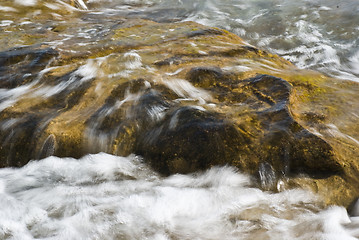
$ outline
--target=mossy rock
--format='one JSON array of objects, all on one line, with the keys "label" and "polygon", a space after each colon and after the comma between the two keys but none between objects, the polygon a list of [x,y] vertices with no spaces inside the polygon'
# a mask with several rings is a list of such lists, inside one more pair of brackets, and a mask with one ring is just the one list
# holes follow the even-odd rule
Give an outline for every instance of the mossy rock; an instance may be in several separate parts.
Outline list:
[{"label": "mossy rock", "polygon": [[[331,146],[322,139],[309,132],[294,120],[289,110],[289,99],[292,86],[282,79],[267,75],[260,75],[252,79],[241,80],[242,86],[236,85],[237,92],[241,91],[245,97],[238,98],[235,104],[231,95],[231,104],[246,105],[248,112],[231,119],[225,115],[194,106],[188,106],[166,111],[165,116],[152,128],[139,136],[136,152],[150,161],[156,169],[163,173],[170,174],[178,172],[186,173],[208,168],[215,165],[223,165],[230,164],[238,167],[253,174],[257,172],[260,164],[267,163],[274,167],[278,175],[293,176],[303,173],[316,177],[324,177],[342,173],[342,169],[334,155]],[[192,82],[208,88],[214,93],[220,92],[225,84],[227,76],[215,68],[196,68],[189,71],[188,77]],[[249,117],[258,119],[255,125],[248,123],[243,127],[234,123]],[[180,166],[171,162],[182,162],[184,166]],[[248,164],[254,169],[245,169]],[[226,88],[233,86],[233,81]],[[212,80],[212,84],[207,83]],[[235,105],[231,110],[235,109]]]},{"label": "mossy rock", "polygon": [[[94,35],[94,39],[76,37],[57,48],[43,44],[45,34],[48,42],[59,39],[61,34],[75,35],[79,28],[86,28],[85,21],[94,21],[93,16],[78,12],[78,19],[65,25],[60,21],[55,21],[48,32],[35,34],[27,43],[28,47],[18,47],[16,43],[0,53],[2,87],[22,94],[5,96],[0,105],[0,138],[2,142],[0,150],[0,162],[2,167],[25,165],[29,160],[41,158],[51,155],[76,157],[102,151],[118,155],[139,154],[155,169],[163,174],[186,173],[203,170],[216,165],[232,165],[256,177],[264,189],[277,191],[276,183],[283,180],[287,188],[300,186],[322,194],[328,204],[343,204],[347,206],[359,195],[357,187],[359,180],[359,128],[356,123],[359,117],[358,84],[330,78],[316,72],[297,69],[289,62],[277,56],[245,44],[238,36],[221,29],[207,27],[193,22],[161,23],[140,19],[96,19],[109,30],[105,35]],[[328,190],[332,194],[324,196]]]}]

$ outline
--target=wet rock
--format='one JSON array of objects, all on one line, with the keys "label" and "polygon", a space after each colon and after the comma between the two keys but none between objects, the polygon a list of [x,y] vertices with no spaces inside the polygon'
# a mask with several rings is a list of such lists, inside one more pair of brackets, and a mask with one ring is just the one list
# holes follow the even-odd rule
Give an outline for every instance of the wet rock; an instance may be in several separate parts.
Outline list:
[{"label": "wet rock", "polygon": [[[267,75],[259,75],[253,78],[238,81],[234,80],[231,74],[225,73],[217,68],[206,68],[196,67],[189,71],[187,77],[191,82],[199,86],[212,90],[219,101],[229,104],[234,104],[245,105],[247,113],[243,113],[239,116],[235,117],[236,121],[241,121],[241,119],[252,118],[257,119],[255,124],[246,122],[244,128],[252,142],[248,147],[256,153],[259,162],[255,164],[257,170],[259,164],[268,163],[276,169],[277,174],[288,176],[292,176],[302,173],[309,174],[314,177],[323,177],[341,173],[342,169],[334,155],[333,150],[329,143],[318,137],[302,127],[293,117],[290,111],[290,98],[292,86],[289,82],[279,78]],[[231,109],[237,111],[234,105]],[[222,94],[223,90],[226,95]]]},{"label": "wet rock", "polygon": [[210,29],[206,29],[193,31],[187,34],[187,37],[191,38],[199,36],[208,35],[222,35],[224,32],[221,30],[212,28]]},{"label": "wet rock", "polygon": [[173,56],[175,57],[171,57],[160,61],[158,61],[154,63],[155,65],[160,67],[163,66],[168,66],[173,64],[177,65],[181,63],[182,62],[181,59],[183,57],[179,56]]},{"label": "wet rock", "polygon": [[147,131],[138,138],[135,152],[143,156],[148,159],[153,167],[160,172],[167,175],[175,173],[187,173],[207,169],[216,165],[224,165],[231,164],[237,158],[242,144],[248,144],[248,139],[241,135],[232,123],[225,119],[217,113],[207,111],[198,107],[192,106],[186,106],[173,110],[169,113],[167,113],[165,119],[152,128]]},{"label": "wet rock", "polygon": [[53,156],[55,152],[56,146],[56,141],[55,136],[51,134],[45,141],[41,149],[38,157],[36,158],[41,159],[51,156]]},{"label": "wet rock", "polygon": [[13,88],[32,82],[40,71],[44,69],[50,62],[52,60],[58,56],[58,52],[51,48],[47,47],[35,47],[21,47],[2,52],[0,52],[0,87],[9,89]]},{"label": "wet rock", "polygon": [[36,149],[36,141],[32,140],[38,138],[41,134],[41,125],[43,126],[47,119],[44,114],[30,114],[14,116],[13,114],[11,118],[4,118],[4,115],[2,113],[2,126],[0,138],[2,144],[0,148],[1,156],[0,167],[20,167],[26,164],[31,158],[35,158],[35,154],[34,149]]},{"label": "wet rock", "polygon": [[195,67],[190,70],[187,75],[187,79],[196,86],[199,86],[204,88],[212,86],[216,84],[220,81],[222,82],[225,81],[225,75],[222,70],[218,67]]},{"label": "wet rock", "polygon": [[269,163],[265,162],[259,165],[259,167],[258,171],[261,187],[266,190],[271,190],[275,188],[277,184],[278,180],[277,180],[278,178],[276,173],[273,168]]},{"label": "wet rock", "polygon": [[[22,38],[29,47],[12,47],[0,52],[1,91],[0,108],[0,162],[2,167],[25,165],[30,160],[54,155],[62,157],[77,157],[101,151],[119,155],[139,154],[155,169],[163,174],[186,173],[203,170],[216,165],[231,165],[258,178],[258,185],[267,190],[278,191],[283,188],[302,187],[322,194],[329,204],[340,204],[347,205],[359,196],[359,155],[358,98],[359,84],[340,81],[312,72],[297,69],[282,58],[247,45],[237,36],[224,30],[212,29],[192,22],[170,23],[158,23],[141,19],[100,19],[96,14],[78,12],[78,20],[65,25],[60,21],[51,22],[51,30],[46,29],[28,42]],[[72,36],[59,47],[50,48],[42,44],[44,40],[46,34],[46,41],[56,41],[63,35]],[[82,37],[80,30],[89,35]]]},{"label": "wet rock", "polygon": [[245,55],[252,52],[256,54],[261,54],[262,52],[258,49],[254,47],[250,46],[242,46],[240,47],[224,51],[210,51],[209,54],[212,55],[219,55],[227,57],[234,57],[238,56]]},{"label": "wet rock", "polygon": [[309,174],[314,177],[328,176],[341,173],[342,169],[334,156],[332,147],[322,139],[316,136],[305,129],[295,120],[290,112],[289,105],[290,94],[292,87],[288,82],[282,79],[266,75],[260,75],[248,81],[253,93],[260,102],[268,103],[269,107],[256,113],[261,122],[261,127],[265,132],[260,142],[262,150],[260,150],[262,159],[265,160],[286,175],[302,173]]}]

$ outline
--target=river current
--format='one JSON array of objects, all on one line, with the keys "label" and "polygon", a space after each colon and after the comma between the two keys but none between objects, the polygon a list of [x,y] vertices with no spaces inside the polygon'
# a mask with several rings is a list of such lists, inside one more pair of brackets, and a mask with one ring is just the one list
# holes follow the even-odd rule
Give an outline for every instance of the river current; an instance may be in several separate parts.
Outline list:
[{"label": "river current", "polygon": [[[345,207],[337,206],[323,208],[321,199],[310,192],[297,189],[288,190],[282,189],[279,181],[277,193],[260,190],[252,178],[231,167],[215,167],[203,172],[186,175],[177,174],[164,178],[149,168],[139,156],[120,157],[102,153],[84,156],[80,159],[51,157],[40,160],[32,161],[22,168],[0,168],[0,239],[18,240],[37,239],[150,239],[158,240],[175,239],[295,239],[351,240],[359,238],[359,204],[355,205],[349,215]],[[344,80],[359,81],[359,2],[352,0],[335,1],[331,0],[294,1],[278,0],[209,0],[205,1],[177,0],[90,0],[86,2],[76,1],[80,11],[89,11],[100,18],[110,17],[139,17],[165,22],[194,21],[208,26],[219,27],[235,33],[250,44],[279,55],[301,68],[312,69]],[[16,13],[18,6],[30,8],[47,2],[38,0],[2,0],[0,4],[0,28],[2,32],[12,25],[37,27],[36,17],[16,20],[7,18],[8,13]],[[23,88],[15,91],[0,88],[1,111],[28,90]],[[99,30],[89,28],[84,32],[80,28],[76,34],[91,39]],[[47,6],[55,10],[58,3],[71,9],[69,4],[59,1],[48,1]],[[58,39],[48,45],[62,45]],[[67,41],[74,36],[66,35],[63,40]],[[7,50],[6,46],[0,45],[1,51]],[[84,74],[91,74],[87,68]]]}]

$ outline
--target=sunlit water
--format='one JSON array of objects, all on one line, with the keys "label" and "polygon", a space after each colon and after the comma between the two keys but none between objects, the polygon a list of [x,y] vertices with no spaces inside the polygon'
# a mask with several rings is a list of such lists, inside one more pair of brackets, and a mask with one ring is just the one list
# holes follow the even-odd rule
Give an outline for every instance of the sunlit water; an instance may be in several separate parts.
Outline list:
[{"label": "sunlit water", "polygon": [[[345,208],[336,206],[325,209],[321,208],[321,200],[311,193],[300,190],[286,190],[279,193],[273,193],[260,190],[252,179],[233,168],[225,167],[212,168],[206,172],[189,175],[176,175],[165,178],[155,173],[136,156],[120,157],[104,154],[86,156],[80,160],[50,157],[46,159],[32,162],[20,169],[0,169],[0,239],[193,239],[335,239],[342,240],[359,238],[359,206],[354,207],[353,215],[349,217]],[[336,77],[357,81],[359,76],[359,2],[351,0],[339,1],[328,1],[242,0],[207,1],[173,0],[121,0],[115,1],[89,0],[82,9],[93,13],[91,21],[97,21],[95,16],[119,16],[141,17],[163,21],[196,21],[206,25],[224,28],[237,34],[249,43],[278,54],[302,68],[311,68]],[[8,1],[0,2],[0,29],[14,25],[25,26],[41,30],[43,26],[30,18],[8,20],[5,13],[14,13],[20,5],[31,7],[47,1],[20,0],[11,5]],[[46,43],[52,46],[62,46],[63,42],[83,39],[96,39],[106,32],[106,21],[100,17],[95,28],[83,27],[62,39]],[[30,85],[25,85],[12,90],[0,89],[1,110],[11,105],[34,85],[36,81]],[[97,74],[101,58],[87,63],[75,72],[84,81]],[[70,81],[51,88],[34,89],[34,94],[47,97],[72,86]],[[178,81],[169,83],[169,88],[186,90],[185,95],[195,92],[199,95],[189,97],[205,99],[202,94],[195,91],[185,82]],[[53,2],[77,12],[62,1],[53,1],[46,6],[57,10]],[[135,58],[125,69],[137,69],[140,59]],[[16,125],[16,118],[11,122],[2,123],[2,128],[10,128]],[[89,128],[88,134],[99,135]],[[52,69],[45,69],[37,75],[43,74]],[[7,49],[1,45],[2,51]],[[101,141],[102,146],[107,142]],[[83,44],[90,44],[84,40]]]},{"label": "sunlit water", "polygon": [[[87,11],[102,17],[97,17],[97,21],[102,21],[111,16],[120,16],[140,17],[165,22],[188,21],[195,21],[205,25],[223,28],[235,33],[251,44],[277,54],[294,63],[297,67],[314,69],[335,77],[359,82],[359,2],[354,0],[337,1],[333,0],[301,0],[297,1],[277,0],[224,0],[220,1],[212,0],[120,0],[116,1],[110,0],[91,0],[85,1],[87,5],[82,7],[83,0],[76,0],[80,9],[89,9]],[[5,2],[0,4],[0,13],[5,15],[0,17],[0,27],[15,25],[21,26],[35,24],[31,19],[21,19],[17,22],[6,18],[6,13],[17,12],[17,7]],[[21,1],[13,0],[17,5],[34,6],[42,4],[46,8],[57,10],[62,8],[70,11],[75,9],[65,3],[71,1],[48,1],[26,0]],[[93,28],[85,29],[78,28],[77,37],[90,38],[95,39],[99,33],[104,34],[107,30],[97,24]],[[37,28],[43,30],[46,26],[38,25]],[[49,44],[58,45],[62,42],[53,42]],[[36,17],[39,13],[35,13],[29,16]],[[68,34],[65,39],[72,38]]]},{"label": "sunlit water", "polygon": [[309,1],[303,0],[296,1],[278,0],[224,0],[220,1],[212,0],[172,0],[168,1],[154,0],[124,0],[118,1],[92,0],[88,2],[105,2],[114,7],[109,11],[130,15],[141,16],[156,20],[167,21],[183,21],[192,20],[210,26],[220,27],[235,33],[251,44],[279,55],[292,62],[300,68],[311,68],[339,78],[359,81],[359,2],[352,0],[337,1],[333,0],[313,0]]}]

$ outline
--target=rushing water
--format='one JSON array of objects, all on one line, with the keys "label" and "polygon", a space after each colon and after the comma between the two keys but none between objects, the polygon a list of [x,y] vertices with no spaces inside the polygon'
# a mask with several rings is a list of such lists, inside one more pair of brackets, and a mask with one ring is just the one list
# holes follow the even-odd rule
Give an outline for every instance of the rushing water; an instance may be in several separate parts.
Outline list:
[{"label": "rushing water", "polygon": [[[315,69],[332,76],[355,81],[359,81],[359,2],[354,0],[345,0],[341,1],[331,0],[301,0],[297,1],[277,0],[224,0],[220,1],[212,0],[121,0],[87,0],[87,6],[82,7],[83,0],[80,0],[78,6],[83,9],[87,7],[92,11],[103,16],[132,16],[148,18],[158,21],[195,21],[205,25],[223,28],[235,33],[251,44],[270,51],[279,55],[294,63],[297,67]],[[0,13],[16,11],[13,6],[8,6],[6,0],[3,5],[0,1]],[[13,1],[19,5],[33,6],[41,2],[34,0]],[[0,27],[14,24],[13,20],[4,19],[0,19]],[[55,10],[65,6],[51,4],[44,1],[44,5]],[[18,23],[19,24],[31,24],[31,20]],[[91,31],[89,30],[82,36],[91,36]],[[63,1],[53,1],[58,4]]]},{"label": "rushing water", "polygon": [[[337,206],[323,209],[320,199],[311,193],[300,190],[285,190],[278,193],[273,193],[260,190],[251,178],[229,167],[213,168],[205,172],[188,175],[176,175],[164,178],[155,173],[136,156],[119,157],[101,153],[94,155],[88,155],[79,160],[52,157],[32,162],[20,169],[6,168],[0,170],[0,239],[177,239],[335,239],[342,240],[359,238],[359,206],[354,207],[353,214],[349,217],[345,208]],[[225,0],[221,1],[207,0],[192,1],[188,0],[90,0],[85,3],[78,1],[78,7],[93,14],[87,20],[80,22],[77,29],[73,29],[61,39],[48,37],[46,44],[62,47],[70,42],[91,45],[90,41],[100,40],[102,34],[106,34],[106,18],[141,17],[165,22],[184,21],[195,21],[206,25],[220,27],[236,33],[249,43],[282,56],[302,68],[311,68],[333,76],[354,81],[359,81],[359,2],[352,0],[337,1],[331,0],[294,1],[278,0]],[[79,11],[63,1],[9,0],[0,2],[0,34],[9,34],[13,31],[46,31],[52,24],[42,25],[37,6],[46,7],[53,10],[53,21],[67,21],[59,18],[61,6],[70,12]],[[0,89],[0,110],[5,109],[30,90],[35,83],[10,90],[4,88]],[[91,64],[100,65],[104,59],[97,59],[84,65],[75,72],[82,77],[83,83],[97,73]],[[74,84],[70,81],[51,88],[36,89],[35,94],[43,96],[53,95]],[[1,42],[0,51],[25,44],[15,38]],[[135,70],[141,59],[134,52],[122,58],[130,58],[127,68]],[[2,123],[1,127],[9,129],[17,123],[15,118],[12,122]],[[38,80],[44,74],[52,69],[45,69],[39,73]],[[30,8],[29,12],[17,9],[24,6]],[[17,13],[22,17],[10,17]]]},{"label": "rushing water", "polygon": [[[235,33],[250,43],[261,48],[277,54],[292,62],[298,67],[315,69],[332,76],[355,81],[359,81],[359,2],[352,0],[337,1],[333,0],[302,0],[298,1],[276,0],[224,0],[220,1],[212,0],[203,0],[195,1],[189,0],[149,1],[141,0],[136,1],[123,0],[119,1],[108,1],[107,3],[114,7],[111,11],[127,15],[141,16],[156,20],[167,21],[195,21],[205,25],[223,28]],[[104,2],[95,0],[90,2]]]},{"label": "rushing water", "polygon": [[302,190],[292,190],[274,194],[262,191],[255,187],[250,178],[231,168],[213,168],[205,172],[192,175],[174,175],[167,178],[160,178],[137,158],[132,156],[126,158],[103,154],[87,155],[79,160],[50,157],[41,161],[35,161],[20,169],[4,169],[0,171],[0,203],[0,239],[7,239],[156,239],[160,240],[169,239],[318,239],[332,239],[349,240],[359,236],[359,221],[355,217],[349,218],[344,207],[332,207],[322,211],[317,205],[318,201],[315,196]]}]

